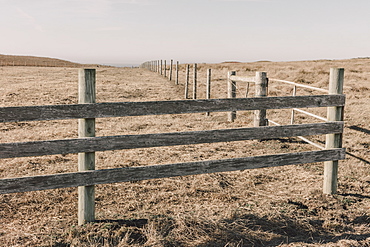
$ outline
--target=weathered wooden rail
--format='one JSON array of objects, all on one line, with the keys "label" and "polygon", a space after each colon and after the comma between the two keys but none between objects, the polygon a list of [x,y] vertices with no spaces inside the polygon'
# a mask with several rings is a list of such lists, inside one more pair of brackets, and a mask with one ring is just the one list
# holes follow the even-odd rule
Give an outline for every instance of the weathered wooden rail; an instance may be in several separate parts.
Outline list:
[{"label": "weathered wooden rail", "polygon": [[[248,110],[285,109],[308,107],[317,107],[342,108],[345,103],[345,96],[341,94],[304,96],[217,99],[111,103],[95,103],[95,70],[80,69],[79,80],[79,104],[67,105],[34,106],[18,107],[6,107],[0,108],[0,122],[38,121],[43,120],[79,119],[79,138],[71,139],[42,141],[7,143],[0,144],[0,158],[8,158],[73,153],[79,153],[79,172],[15,178],[0,178],[0,194],[72,187],[79,187],[79,225],[95,220],[94,205],[94,185],[179,176],[231,171],[317,162],[334,162],[345,158],[345,151],[340,145],[332,144],[329,137],[326,150],[238,158],[174,164],[95,170],[95,151],[101,151],[168,146],[223,142],[314,135],[321,135],[334,136],[337,142],[343,131],[343,124],[342,119],[332,118],[327,122],[321,123],[279,126],[270,126],[245,128],[150,134],[95,137],[95,118],[152,115],[209,112],[224,112]],[[336,193],[336,182],[330,191],[324,190],[325,193]],[[331,177],[326,174],[327,178],[336,181],[336,177]]]},{"label": "weathered wooden rail", "polygon": [[[257,72],[255,77],[237,77],[235,70],[228,73],[228,98],[236,98],[236,85],[237,81],[242,82],[248,82],[247,91],[250,83],[251,82],[255,83],[255,97],[267,97],[268,85],[269,80],[293,85],[293,96],[296,97],[297,87],[305,88],[310,90],[323,92],[332,95],[343,95],[344,69],[332,68],[330,69],[329,90],[319,88],[284,80],[272,79],[267,78],[266,72]],[[332,194],[337,192],[337,183],[338,161],[326,161],[324,168],[324,193]],[[294,124],[294,113],[297,111],[309,116],[316,118],[323,121],[343,121],[343,114],[344,106],[327,107],[327,118],[322,117],[306,111],[302,110],[297,107],[292,107],[291,124]],[[297,137],[312,145],[321,149],[334,148],[342,148],[342,133],[338,134],[330,134],[326,135],[326,140],[325,147],[313,142],[306,138],[298,135]],[[280,124],[267,118],[266,113],[266,109],[259,109],[254,111],[254,126],[265,126],[269,123],[272,123],[278,126],[282,126]],[[233,121],[236,117],[236,111],[229,112],[229,121]]]}]

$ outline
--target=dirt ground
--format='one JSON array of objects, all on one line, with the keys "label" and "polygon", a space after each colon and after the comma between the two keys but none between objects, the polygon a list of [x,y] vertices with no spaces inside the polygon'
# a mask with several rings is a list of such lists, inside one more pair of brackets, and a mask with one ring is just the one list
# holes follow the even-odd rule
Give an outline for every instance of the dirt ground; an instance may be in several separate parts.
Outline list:
[{"label": "dirt ground", "polygon": [[[370,59],[351,59],[290,62],[273,62],[198,64],[198,99],[205,98],[206,69],[212,69],[212,98],[227,98],[227,71],[235,70],[239,76],[254,76],[256,71],[266,71],[268,77],[296,82],[327,89],[330,67],[340,67],[345,69],[344,91],[346,98],[343,144],[347,151],[346,160],[340,161],[338,195],[322,195],[323,164],[319,163],[152,180],[136,182],[101,185],[96,186],[96,222],[82,226],[77,226],[77,188],[71,188],[0,195],[0,246],[370,246],[370,122]],[[96,153],[96,169],[164,164],[315,150],[316,148],[296,138],[285,138],[280,140],[235,142],[101,152]],[[46,67],[0,67],[0,107],[16,106],[77,103],[78,68]],[[148,101],[184,99],[185,65],[180,65],[179,85],[156,73],[137,68],[97,68],[97,102]],[[219,129],[253,126],[252,112],[238,112],[236,122],[227,122],[227,113],[212,113],[208,118],[204,113],[156,116],[97,119],[97,136]],[[13,142],[77,138],[77,120],[0,123],[0,142]],[[0,159],[0,177],[5,178],[69,172],[77,171],[77,154],[68,154],[26,158]],[[270,81],[269,86],[269,96],[292,95],[293,87]],[[282,124],[290,124],[290,110],[267,111],[267,118]],[[296,113],[296,123],[317,122],[321,121]],[[238,83],[237,97],[245,97],[246,83]],[[299,89],[296,95],[308,95],[316,92]],[[311,112],[325,116],[326,109],[312,109]],[[315,136],[310,139],[323,145],[324,137]],[[253,97],[254,87],[250,85],[248,97]],[[192,95],[192,80],[188,95]]]}]

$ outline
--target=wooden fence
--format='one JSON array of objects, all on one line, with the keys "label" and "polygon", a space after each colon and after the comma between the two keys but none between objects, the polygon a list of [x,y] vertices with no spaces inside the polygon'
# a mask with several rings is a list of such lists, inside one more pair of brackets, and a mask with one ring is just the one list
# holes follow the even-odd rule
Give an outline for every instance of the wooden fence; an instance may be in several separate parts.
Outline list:
[{"label": "wooden fence", "polygon": [[[163,76],[168,78],[171,82],[173,79],[173,68],[174,66],[173,61],[171,58],[169,66],[165,65],[167,64],[167,61],[165,60],[160,60],[148,61],[143,63],[138,67],[142,68],[145,68],[151,71],[156,72]],[[177,61],[175,65],[175,80],[174,80],[177,86],[179,83],[179,61]],[[167,75],[167,71],[168,69],[168,73]]]},{"label": "wooden fence", "polygon": [[[237,77],[235,70],[228,73],[228,98],[235,98],[236,94],[236,87],[237,81],[251,83],[249,82],[255,83],[255,97],[267,97],[268,87],[269,81],[283,83],[293,85],[293,96],[296,96],[297,87],[301,87],[315,91],[321,91],[319,92],[329,93],[329,95],[343,95],[344,69],[331,68],[330,71],[329,90],[327,90],[311,86],[283,80],[275,79],[269,79],[265,72],[257,72],[255,77]],[[327,194],[333,194],[337,192],[337,183],[338,161],[327,161],[324,165],[324,179],[323,192]],[[337,121],[343,121],[343,112],[344,106],[336,106],[327,108],[327,117],[325,118],[303,110],[293,107],[291,114],[291,124],[294,125],[294,117],[295,111],[299,112],[326,122]],[[336,148],[342,148],[342,133],[330,134],[326,135],[325,147],[313,142],[302,136],[296,136],[309,144],[321,149]],[[267,118],[266,109],[254,110],[254,126],[267,126],[269,122],[275,124],[273,125],[281,126],[281,124]],[[236,117],[236,110],[229,113],[228,121],[233,121]]]},{"label": "wooden fence", "polygon": [[[72,153],[79,153],[79,172],[0,179],[0,194],[42,190],[71,187],[79,187],[79,204],[78,223],[82,224],[95,220],[94,185],[190,175],[242,170],[249,169],[318,162],[325,162],[326,171],[324,181],[331,186],[329,190],[324,186],[324,193],[336,193],[336,177],[337,161],[345,158],[345,151],[339,143],[343,132],[342,118],[333,113],[343,108],[346,96],[329,89],[333,94],[325,95],[274,97],[235,98],[141,102],[95,103],[95,69],[79,69],[79,104],[15,107],[0,107],[0,122],[38,121],[45,120],[79,119],[79,138],[58,140],[9,143],[0,143],[0,158],[9,158]],[[95,137],[95,118],[134,116],[210,112],[222,112],[254,110],[304,108],[307,107],[328,107],[328,122],[308,124],[213,130],[167,133]],[[111,169],[95,170],[95,152],[100,151],[210,143],[300,136],[327,135],[327,146],[325,150],[291,153],[196,162],[121,168]],[[344,79],[340,76],[332,80],[330,88],[337,87],[335,82]]]},{"label": "wooden fence", "polygon": [[[138,67],[144,68],[157,73],[167,78],[171,81],[173,80],[173,60],[170,60],[169,66],[166,65],[168,61],[164,60],[155,60],[153,61],[148,61],[143,63]],[[195,62],[192,67],[193,69],[193,78],[192,82],[193,86],[192,91],[192,99],[197,99],[197,94],[198,80],[197,76],[198,72],[197,65]],[[186,71],[185,72],[185,94],[184,98],[189,100],[189,92],[190,70],[190,66],[188,63],[185,67]],[[210,98],[211,84],[211,69],[207,69],[206,90],[206,98],[208,99]],[[175,84],[179,86],[179,61],[177,61],[175,67]],[[205,113],[208,115],[210,113]],[[167,75],[167,71],[169,71],[168,73]]]},{"label": "wooden fence", "polygon": [[[296,96],[297,88],[300,87],[314,91],[318,91],[331,94],[331,95],[336,94],[340,95],[343,94],[343,87],[344,69],[331,68],[330,73],[329,90],[327,90],[311,86],[283,80],[268,78],[266,72],[257,72],[255,77],[241,77],[236,75],[236,71],[229,71],[227,79],[227,92],[228,98],[236,98],[237,86],[237,82],[247,83],[245,98],[248,97],[250,83],[255,83],[255,92],[254,97],[268,97],[268,85],[269,81],[293,85],[293,96]],[[337,175],[338,165],[337,160],[333,162],[326,162],[324,172],[325,176],[324,185],[324,193],[331,194],[337,192]],[[343,121],[343,107],[341,106],[328,108],[327,117],[322,117],[301,109],[296,108],[292,108],[291,113],[291,124],[294,124],[295,112],[299,112],[318,119],[325,122],[330,121]],[[324,146],[320,145],[302,136],[297,136],[297,137],[310,144],[320,149],[325,149],[328,147],[333,147],[342,148],[342,134],[338,134],[336,135],[327,135],[326,145]],[[267,118],[266,109],[254,110],[254,127],[267,126],[271,123],[280,127],[281,124]],[[158,60],[156,61],[149,61],[142,64],[142,68],[144,68],[162,74],[162,60]],[[193,64],[193,99],[197,99],[197,64]],[[190,65],[187,63],[185,74],[185,99],[189,98],[188,94]],[[211,81],[211,69],[207,69],[206,99],[210,99]],[[228,113],[228,121],[233,122],[236,117],[236,111],[232,111]],[[178,84],[178,66],[179,62],[177,62],[176,67],[177,80],[176,84]],[[172,71],[173,60],[171,60],[169,71]],[[164,60],[164,71],[166,71],[166,60]],[[209,116],[211,112],[207,112],[206,115]],[[163,74],[166,78],[166,73]]]}]

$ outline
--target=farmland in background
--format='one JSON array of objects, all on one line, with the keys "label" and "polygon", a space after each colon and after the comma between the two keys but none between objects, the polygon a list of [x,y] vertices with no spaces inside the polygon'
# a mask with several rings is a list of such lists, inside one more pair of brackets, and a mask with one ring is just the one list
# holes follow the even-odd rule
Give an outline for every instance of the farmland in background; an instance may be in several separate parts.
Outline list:
[{"label": "farmland in background", "polygon": [[[266,71],[268,77],[292,81],[317,87],[327,88],[329,77],[329,67],[341,67],[345,69],[344,88],[346,99],[343,147],[347,148],[347,159],[340,162],[338,195],[322,195],[323,167],[321,163],[162,179],[96,186],[96,210],[97,222],[83,226],[77,226],[77,188],[72,188],[0,195],[0,246],[278,246],[365,246],[370,240],[370,153],[369,149],[370,143],[370,59],[351,59],[290,62],[274,62],[198,64],[198,99],[205,98],[206,69],[212,68],[212,98],[227,98],[227,71],[234,70],[241,76],[254,76],[256,71]],[[96,169],[162,164],[314,150],[313,147],[294,138],[286,138],[281,140],[235,142],[101,152],[96,155]],[[78,69],[60,66],[56,67],[0,66],[0,106],[16,106],[77,103]],[[180,65],[180,86],[146,69],[97,67],[97,102],[147,101],[184,99],[185,65]],[[210,118],[202,114],[191,114],[97,119],[96,136],[154,133],[230,128],[253,126],[252,112],[239,112],[234,123],[227,122],[227,113],[211,113]],[[77,120],[0,123],[0,142],[34,141],[77,137]],[[0,160],[0,177],[16,177],[77,171],[77,154],[69,154],[27,158],[6,159]],[[269,96],[291,95],[293,88],[277,83],[269,83]],[[288,125],[290,111],[267,111],[267,117]],[[316,122],[306,116],[297,114],[297,122]],[[242,97],[245,92],[245,84],[238,84],[238,97]],[[326,111],[318,109],[315,113],[325,116]],[[305,95],[312,92],[298,91],[297,95]],[[20,65],[23,61],[24,57],[18,57]]]}]

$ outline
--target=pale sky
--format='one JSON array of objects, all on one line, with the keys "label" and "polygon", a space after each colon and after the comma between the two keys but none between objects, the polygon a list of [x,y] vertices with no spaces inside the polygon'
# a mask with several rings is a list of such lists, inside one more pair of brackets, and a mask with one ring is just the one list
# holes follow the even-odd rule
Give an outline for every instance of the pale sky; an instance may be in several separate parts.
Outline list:
[{"label": "pale sky", "polygon": [[337,59],[361,57],[370,57],[370,0],[0,0],[0,54],[46,56],[84,63],[139,64],[147,60],[170,59],[177,60],[181,63],[200,62],[216,63],[226,61],[236,61],[247,62],[263,60],[278,61],[289,61],[323,59]]}]

